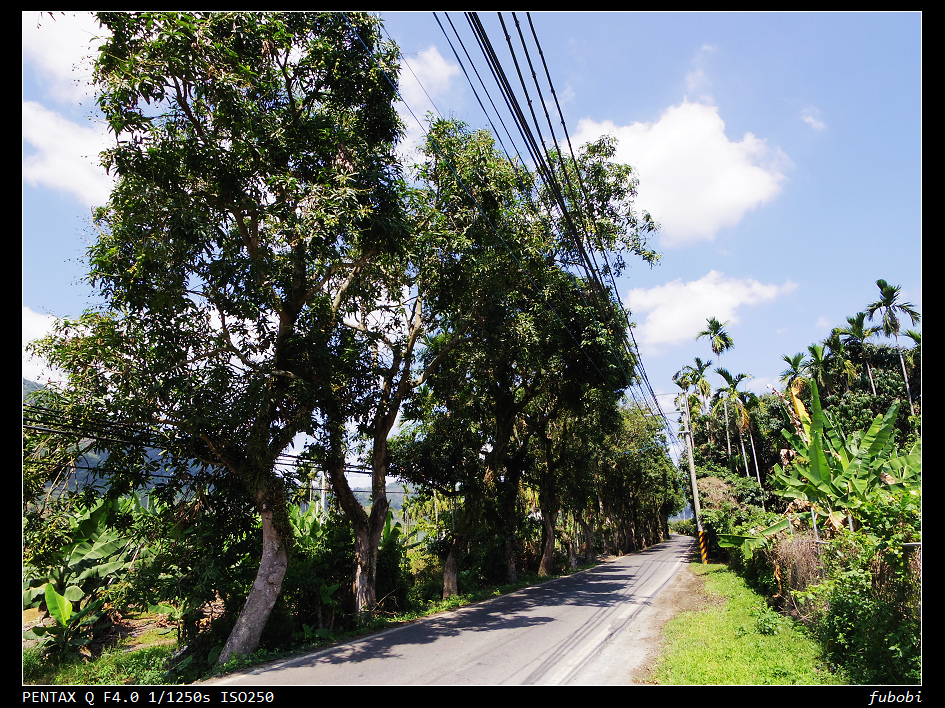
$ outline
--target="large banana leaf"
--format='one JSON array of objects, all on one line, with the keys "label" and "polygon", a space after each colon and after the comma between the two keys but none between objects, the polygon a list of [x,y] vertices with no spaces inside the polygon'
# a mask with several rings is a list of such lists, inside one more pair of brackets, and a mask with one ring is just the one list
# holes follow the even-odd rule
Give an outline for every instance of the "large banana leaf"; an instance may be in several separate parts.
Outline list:
[{"label": "large banana leaf", "polygon": [[45,586],[45,595],[46,603],[49,613],[59,624],[64,626],[68,624],[72,614],[72,603],[63,596],[57,593],[51,582]]},{"label": "large banana leaf", "polygon": [[746,558],[750,557],[753,551],[757,548],[763,547],[767,542],[769,538],[788,528],[790,523],[788,519],[783,519],[753,535],[719,534],[718,541],[719,546],[724,547],[734,547],[741,548],[742,552]]},{"label": "large banana leaf", "polygon": [[793,404],[803,425],[803,435],[786,430],[782,433],[798,455],[788,471],[775,466],[775,476],[783,488],[776,493],[786,497],[806,500],[814,504],[836,524],[843,519],[842,509],[848,513],[860,506],[879,488],[885,488],[889,482],[886,475],[900,485],[909,485],[918,479],[921,462],[920,446],[916,446],[907,456],[891,457],[895,424],[899,409],[898,401],[893,403],[885,414],[876,416],[868,429],[845,437],[822,409],[816,384],[811,383],[811,414],[807,413],[803,405],[792,392]]}]

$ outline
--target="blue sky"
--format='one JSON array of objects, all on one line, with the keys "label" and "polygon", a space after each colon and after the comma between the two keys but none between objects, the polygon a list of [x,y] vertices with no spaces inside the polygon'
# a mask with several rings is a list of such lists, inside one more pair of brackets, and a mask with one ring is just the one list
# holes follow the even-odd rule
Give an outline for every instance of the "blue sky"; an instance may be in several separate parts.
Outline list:
[{"label": "blue sky", "polygon": [[[609,131],[619,139],[618,159],[637,168],[640,181],[638,204],[664,226],[652,243],[663,259],[654,269],[633,261],[618,285],[633,322],[645,369],[663,407],[672,409],[672,374],[698,357],[715,360],[706,341],[694,341],[709,316],[726,322],[735,345],[720,361],[730,372],[752,374],[748,388],[762,394],[784,368],[781,355],[802,352],[878,297],[877,278],[902,286],[902,298],[921,310],[921,13],[535,13],[531,16],[574,147]],[[90,71],[76,64],[97,28],[82,14],[46,18],[36,27],[39,13],[23,12],[23,340],[40,335],[52,316],[75,315],[94,300],[81,280],[90,207],[107,199],[108,182],[93,158],[107,140],[86,82]],[[435,17],[451,32],[445,13],[382,13],[387,33],[396,40],[413,72],[402,72],[401,93],[415,116],[434,109],[482,128],[488,124]],[[514,72],[495,13],[482,13],[482,20],[507,72]],[[473,57],[470,30],[462,13],[448,14]],[[404,109],[409,141],[417,140],[422,129]],[[24,359],[24,376],[36,378],[38,367]],[[502,14],[514,32],[511,13]]]}]

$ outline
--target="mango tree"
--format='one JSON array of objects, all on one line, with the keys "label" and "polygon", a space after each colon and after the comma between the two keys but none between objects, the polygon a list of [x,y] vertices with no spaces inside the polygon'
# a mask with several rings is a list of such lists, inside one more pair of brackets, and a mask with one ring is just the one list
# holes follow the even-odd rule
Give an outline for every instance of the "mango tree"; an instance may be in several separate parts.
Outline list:
[{"label": "mango tree", "polygon": [[275,462],[300,433],[315,434],[317,414],[335,388],[348,386],[362,354],[339,326],[372,261],[400,248],[403,230],[394,146],[401,128],[393,103],[397,94],[386,76],[396,74],[395,47],[381,41],[378,22],[368,15],[337,13],[103,13],[97,15],[106,33],[93,69],[99,105],[116,139],[103,154],[103,164],[118,180],[107,204],[94,212],[98,238],[89,250],[89,280],[105,303],[73,326],[65,323],[43,348],[53,364],[68,373],[67,393],[93,403],[98,413],[145,430],[185,457],[207,461],[218,481],[230,475],[238,484],[226,488],[252,505],[261,520],[262,552],[256,578],[218,661],[253,652],[283,583],[292,539],[284,480]]}]

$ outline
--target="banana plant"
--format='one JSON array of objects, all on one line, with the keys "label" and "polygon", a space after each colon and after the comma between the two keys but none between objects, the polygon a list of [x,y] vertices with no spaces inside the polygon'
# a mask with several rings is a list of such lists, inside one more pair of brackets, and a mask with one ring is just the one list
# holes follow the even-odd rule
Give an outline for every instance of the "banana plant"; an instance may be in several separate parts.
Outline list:
[{"label": "banana plant", "polygon": [[23,603],[24,609],[38,606],[46,601],[48,585],[70,603],[92,602],[107,584],[130,566],[130,558],[134,545],[132,540],[104,526],[104,517],[119,501],[115,500],[111,502],[103,501],[95,507],[71,520],[71,530],[68,541],[58,550],[50,567],[41,569],[28,567],[25,572]]},{"label": "banana plant", "polygon": [[289,518],[297,539],[303,544],[316,543],[323,539],[327,531],[326,527],[319,518],[317,505],[311,503],[304,512],[300,505],[289,505]]},{"label": "banana plant", "polygon": [[750,558],[755,549],[766,547],[769,539],[778,533],[789,528],[790,523],[788,519],[781,519],[776,523],[752,535],[724,534],[719,534],[718,539],[718,545],[721,547],[729,547],[740,548],[746,559]]},{"label": "banana plant", "polygon": [[90,642],[96,630],[103,628],[108,624],[102,622],[104,598],[99,598],[89,602],[75,610],[72,602],[56,591],[52,583],[44,585],[43,594],[49,612],[56,624],[45,626],[41,624],[23,633],[24,638],[39,640],[43,653],[56,653],[63,656],[74,653]]},{"label": "banana plant", "polygon": [[911,489],[918,485],[921,461],[921,451],[919,442],[907,455],[893,456],[893,435],[900,402],[894,402],[885,415],[877,415],[867,430],[845,436],[822,409],[816,384],[811,382],[811,414],[791,390],[791,397],[803,429],[800,434],[786,429],[781,432],[798,456],[788,471],[775,464],[775,478],[783,488],[777,494],[785,497],[805,500],[837,526],[875,493],[883,489]]},{"label": "banana plant", "polygon": [[[807,411],[792,388],[790,393],[799,426],[796,430],[785,429],[781,432],[796,454],[793,465],[786,470],[775,464],[774,477],[782,489],[774,491],[781,496],[808,501],[813,512],[826,517],[833,526],[839,527],[845,519],[852,520],[858,508],[879,494],[918,489],[921,481],[921,441],[917,442],[909,452],[903,455],[893,455],[893,434],[900,403],[894,402],[885,415],[877,415],[868,429],[845,436],[822,409],[816,383],[811,381],[811,413]],[[765,546],[769,539],[788,527],[789,520],[783,520],[753,535],[720,535],[719,545],[725,547],[740,547],[747,558],[755,549]]]}]

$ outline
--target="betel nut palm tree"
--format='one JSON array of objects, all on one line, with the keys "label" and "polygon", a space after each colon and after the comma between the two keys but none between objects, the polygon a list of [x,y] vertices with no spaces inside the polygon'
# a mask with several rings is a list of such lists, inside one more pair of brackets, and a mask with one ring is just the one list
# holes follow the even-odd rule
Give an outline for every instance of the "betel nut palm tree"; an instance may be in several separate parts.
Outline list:
[{"label": "betel nut palm tree", "polygon": [[[719,367],[714,370],[723,380],[724,384],[716,391],[715,398],[725,406],[730,400],[735,407],[736,419],[738,423],[739,435],[747,426],[748,422],[747,411],[737,387],[743,381],[749,378],[749,374],[742,374],[734,375],[724,368]],[[743,458],[745,463],[746,476],[749,476],[747,464],[747,457],[744,452],[744,446],[742,441]]]},{"label": "betel nut palm tree", "polygon": [[909,317],[913,325],[920,321],[920,315],[911,303],[900,301],[901,287],[888,284],[884,279],[878,279],[876,284],[880,291],[880,299],[867,306],[867,315],[871,322],[878,311],[881,315],[881,327],[884,335],[894,337],[901,364],[908,399],[912,415],[916,415],[911,396],[911,392],[902,351],[899,347],[900,315],[905,315]]},{"label": "betel nut palm tree", "polygon": [[860,312],[853,316],[846,317],[847,325],[835,329],[846,345],[852,345],[860,350],[862,358],[866,366],[874,398],[876,395],[876,390],[871,368],[871,358],[866,346],[867,340],[880,331],[880,327],[870,327],[865,325],[866,312]]},{"label": "betel nut palm tree", "polygon": [[806,384],[805,371],[805,354],[801,351],[792,356],[786,355],[782,355],[782,359],[789,367],[781,372],[780,381],[784,383],[789,390],[796,386],[798,391]]},{"label": "betel nut palm tree", "polygon": [[[732,338],[724,328],[729,322],[720,323],[716,317],[707,318],[707,328],[697,335],[696,340],[708,337],[710,341],[710,346],[714,354],[720,359],[722,353],[733,348],[734,344]],[[727,449],[728,457],[731,458],[731,446],[729,430],[727,399],[723,400],[723,408],[725,417],[726,429]]]}]

